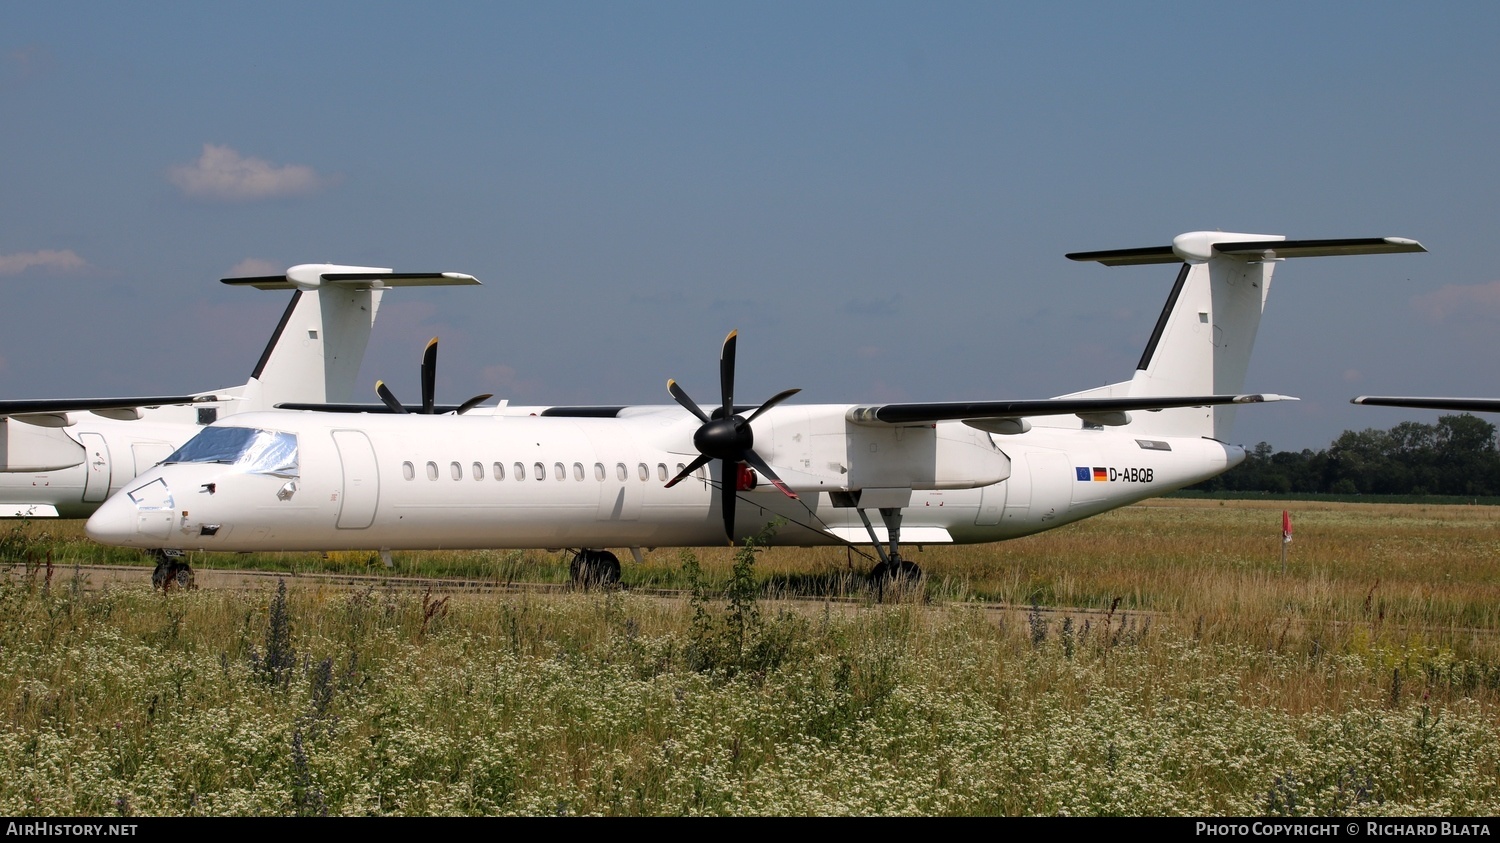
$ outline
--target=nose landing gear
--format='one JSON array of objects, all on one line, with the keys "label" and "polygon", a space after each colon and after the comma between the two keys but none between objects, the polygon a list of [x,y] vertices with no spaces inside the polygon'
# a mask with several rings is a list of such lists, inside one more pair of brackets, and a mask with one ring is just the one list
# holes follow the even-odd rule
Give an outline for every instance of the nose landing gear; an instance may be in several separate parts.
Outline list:
[{"label": "nose landing gear", "polygon": [[184,590],[195,589],[194,577],[191,566],[184,560],[181,551],[158,549],[150,552],[151,556],[156,559],[157,563],[152,575],[153,588],[166,592],[176,588]]}]

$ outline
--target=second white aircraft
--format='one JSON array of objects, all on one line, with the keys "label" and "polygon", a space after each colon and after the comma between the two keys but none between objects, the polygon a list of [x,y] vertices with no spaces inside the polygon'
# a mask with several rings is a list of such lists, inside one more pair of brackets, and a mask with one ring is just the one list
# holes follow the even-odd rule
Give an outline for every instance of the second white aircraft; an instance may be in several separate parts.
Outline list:
[{"label": "second white aircraft", "polygon": [[917,575],[900,545],[992,542],[1036,533],[1203,481],[1242,462],[1245,450],[1227,440],[1236,405],[1283,399],[1280,395],[1244,393],[1243,384],[1274,268],[1283,258],[1425,251],[1417,241],[1399,238],[1292,241],[1275,235],[1190,232],[1161,247],[1070,254],[1071,259],[1107,265],[1180,264],[1175,285],[1132,378],[1075,394],[1039,400],[837,405],[788,404],[792,389],[757,404],[735,402],[735,333],[723,345],[718,400],[705,412],[675,380],[667,384],[676,404],[605,407],[500,408],[466,413],[343,413],[320,411],[244,413],[214,424],[109,500],[88,520],[87,534],[102,543],[160,549],[212,551],[491,548],[572,548],[579,577],[607,580],[619,577],[617,550],[706,546],[765,534],[776,545],[870,544],[879,556],[875,575]]}]

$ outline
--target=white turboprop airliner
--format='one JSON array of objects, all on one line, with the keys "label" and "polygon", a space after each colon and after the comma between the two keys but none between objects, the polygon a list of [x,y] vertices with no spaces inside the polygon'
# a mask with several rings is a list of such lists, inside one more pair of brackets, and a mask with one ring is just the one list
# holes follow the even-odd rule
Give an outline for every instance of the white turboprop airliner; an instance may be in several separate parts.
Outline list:
[{"label": "white turboprop airliner", "polygon": [[1283,258],[1426,251],[1416,241],[1398,238],[1294,241],[1271,235],[1191,232],[1163,247],[1070,254],[1070,259],[1116,265],[1181,263],[1175,285],[1134,375],[1126,381],[1052,399],[929,403],[806,405],[784,403],[792,389],[759,404],[737,405],[734,394],[735,333],[723,344],[719,403],[708,414],[673,380],[667,385],[676,405],[487,410],[484,414],[295,412],[247,413],[214,424],[107,502],[88,520],[87,535],[106,544],[208,551],[493,548],[573,549],[575,577],[605,582],[619,577],[618,549],[699,547],[752,537],[776,521],[770,543],[782,545],[872,544],[881,558],[872,574],[914,576],[921,572],[901,555],[901,544],[986,543],[1036,533],[1203,481],[1243,461],[1244,449],[1226,441],[1235,406],[1283,398],[1241,392],[1275,264]]},{"label": "white turboprop airliner", "polygon": [[389,268],[309,264],[291,267],[284,276],[224,278],[225,284],[271,290],[293,290],[293,297],[247,382],[240,386],[190,395],[128,398],[0,400],[0,517],[25,518],[57,517],[81,518],[91,514],[106,497],[178,448],[218,418],[241,412],[272,409],[277,403],[345,401],[351,396],[384,290],[396,286],[479,284],[473,277],[455,273],[395,273]]}]

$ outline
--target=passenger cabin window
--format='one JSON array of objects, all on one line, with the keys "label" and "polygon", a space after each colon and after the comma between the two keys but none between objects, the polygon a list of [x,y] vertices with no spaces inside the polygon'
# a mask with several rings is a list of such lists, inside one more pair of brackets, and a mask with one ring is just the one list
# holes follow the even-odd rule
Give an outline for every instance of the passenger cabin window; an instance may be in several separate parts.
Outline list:
[{"label": "passenger cabin window", "polygon": [[473,478],[477,481],[483,479],[484,475],[484,468],[481,462],[474,462],[472,465]]},{"label": "passenger cabin window", "polygon": [[434,481],[438,479],[438,468],[435,462],[429,460],[426,464],[426,473],[429,480]]},{"label": "passenger cabin window", "polygon": [[585,476],[582,463],[574,463],[573,470],[575,481],[583,481]]},{"label": "passenger cabin window", "polygon": [[649,468],[647,464],[643,463],[638,463],[638,469],[639,479],[644,482],[649,480]]},{"label": "passenger cabin window", "polygon": [[664,482],[668,479],[667,466],[664,464],[658,464],[658,479],[663,482]]},{"label": "passenger cabin window", "polygon": [[554,466],[554,475],[556,480],[561,481],[566,479],[566,469],[563,463],[557,462]]},{"label": "passenger cabin window", "polygon": [[626,465],[623,463],[617,463],[617,479],[620,481],[624,481],[628,479],[628,471]]},{"label": "passenger cabin window", "polygon": [[545,467],[543,463],[539,462],[534,464],[535,479],[540,480],[545,479]]},{"label": "passenger cabin window", "polygon": [[595,463],[594,470],[596,481],[604,481],[606,478],[606,473],[604,465],[601,463]]},{"label": "passenger cabin window", "polygon": [[456,461],[450,463],[450,473],[453,480],[458,480],[462,479],[462,469],[460,463]]},{"label": "passenger cabin window", "polygon": [[183,463],[211,463],[233,466],[240,471],[284,477],[299,477],[297,442],[295,434],[245,427],[206,427],[166,458],[162,464]]},{"label": "passenger cabin window", "polygon": [[514,465],[514,473],[516,481],[521,481],[525,479],[525,468],[524,464],[520,462],[516,462]]},{"label": "passenger cabin window", "polygon": [[410,480],[414,479],[415,471],[413,463],[409,461],[405,461],[402,465],[403,479]]},{"label": "passenger cabin window", "polygon": [[505,479],[505,470],[503,464],[499,462],[495,462],[493,465],[493,473],[494,479],[498,481]]}]

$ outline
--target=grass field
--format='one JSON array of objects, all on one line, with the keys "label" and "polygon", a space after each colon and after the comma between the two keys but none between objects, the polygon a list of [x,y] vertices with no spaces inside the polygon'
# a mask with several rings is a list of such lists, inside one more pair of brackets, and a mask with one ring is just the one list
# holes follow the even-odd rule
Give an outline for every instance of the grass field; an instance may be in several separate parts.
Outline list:
[{"label": "grass field", "polygon": [[[925,548],[912,555],[928,575],[919,590],[880,599],[860,582],[871,560],[836,549],[655,550],[643,564],[624,559],[623,591],[438,597],[388,589],[152,592],[145,571],[138,586],[88,590],[67,574],[72,564],[142,561],[85,541],[76,522],[14,523],[0,538],[12,574],[0,586],[0,813],[13,816],[302,814],[1496,816],[1500,800],[1500,507],[1159,499],[1036,536],[989,546]],[[396,574],[563,583],[568,556],[532,551],[396,554]],[[197,569],[239,564],[293,571],[385,571],[369,553],[195,557]],[[690,600],[655,600],[643,592],[655,587],[687,590]],[[1281,509],[1291,509],[1295,540],[1281,544]]]}]

